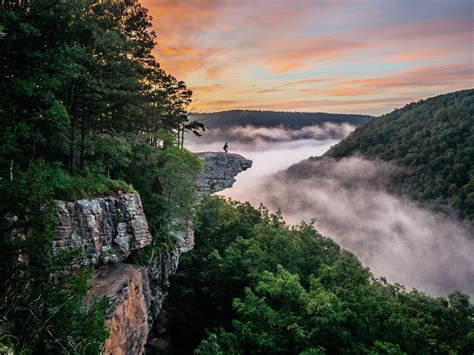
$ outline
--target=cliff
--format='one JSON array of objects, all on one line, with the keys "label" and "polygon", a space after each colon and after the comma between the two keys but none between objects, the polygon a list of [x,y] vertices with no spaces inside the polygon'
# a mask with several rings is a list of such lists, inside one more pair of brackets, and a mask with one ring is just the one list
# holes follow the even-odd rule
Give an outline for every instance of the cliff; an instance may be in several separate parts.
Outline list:
[{"label": "cliff", "polygon": [[[82,247],[85,253],[79,264],[73,266],[90,265],[99,266],[93,280],[93,285],[86,298],[86,302],[92,298],[107,296],[110,300],[110,308],[107,316],[110,335],[103,350],[107,354],[142,354],[154,321],[158,318],[170,284],[170,279],[177,270],[181,253],[191,250],[194,244],[192,224],[188,221],[176,221],[176,225],[184,223],[187,228],[174,228],[178,243],[168,250],[159,254],[145,267],[121,263],[133,250],[142,248],[151,242],[151,237],[138,194],[127,195],[91,200],[83,200],[72,203],[60,203],[60,212],[59,216],[60,226],[58,236],[53,247],[53,253],[62,248]],[[197,203],[205,196],[232,186],[235,181],[235,176],[251,167],[252,162],[236,154],[206,152],[197,154],[205,161],[205,169],[195,182],[199,196]]]}]

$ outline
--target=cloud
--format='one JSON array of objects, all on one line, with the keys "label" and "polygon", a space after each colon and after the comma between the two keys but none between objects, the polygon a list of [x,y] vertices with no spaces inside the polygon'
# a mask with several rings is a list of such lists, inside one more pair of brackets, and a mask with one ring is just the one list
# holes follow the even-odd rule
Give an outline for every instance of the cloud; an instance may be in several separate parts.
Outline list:
[{"label": "cloud", "polygon": [[155,52],[163,67],[174,75],[184,79],[186,74],[207,65],[210,59],[221,51],[221,46],[210,43],[202,46],[195,44],[203,34],[224,29],[225,24],[219,21],[222,9],[221,2],[216,0],[182,1],[162,0],[158,1],[152,0],[140,0],[141,4],[148,9],[153,19],[153,26],[158,36]]},{"label": "cloud", "polygon": [[212,93],[221,90],[224,86],[224,84],[219,84],[215,83],[217,84],[208,85],[196,86],[192,86],[191,89],[194,90],[201,92]]},{"label": "cloud", "polygon": [[[341,80],[341,77],[320,77],[316,78],[312,78],[308,79],[285,82],[281,84],[274,86],[258,89],[254,91],[257,93],[270,93],[284,91],[294,91],[295,89],[303,92],[306,90],[315,90],[312,86],[317,85],[328,84],[335,81]],[[323,91],[323,89],[315,89],[319,90]],[[307,88],[308,85],[311,88]]]},{"label": "cloud", "polygon": [[346,56],[358,50],[362,50],[367,45],[360,41],[339,39],[335,36],[320,36],[307,39],[302,38],[297,40],[279,41],[271,45],[267,43],[265,47],[265,53],[260,54],[260,60],[268,64],[271,71],[278,74],[291,72],[299,70],[308,65],[309,61],[312,65],[340,57]]},{"label": "cloud", "polygon": [[459,55],[459,51],[454,50],[450,50],[447,48],[427,48],[429,49],[424,48],[420,49],[409,49],[405,51],[392,55],[385,60],[389,63],[398,63],[418,61],[429,60],[433,58],[440,58],[448,56]]},{"label": "cloud", "polygon": [[[389,194],[383,188],[395,166],[379,161],[369,161],[355,156],[338,161],[330,159],[307,162],[304,170],[309,173],[306,177],[297,180],[289,174],[281,173],[257,180],[238,189],[229,190],[230,195],[244,201],[248,200],[257,206],[261,201],[271,209],[281,209],[286,220],[292,223],[298,223],[303,219],[307,221],[315,217],[317,228],[345,248],[355,253],[363,264],[367,265],[377,277],[384,276],[390,281],[417,288],[434,295],[444,295],[455,290],[460,290],[474,296],[474,265],[472,261],[474,250],[473,231],[465,228],[455,219],[444,215],[438,215],[426,210],[407,198]],[[304,171],[293,172],[304,177]]]},{"label": "cloud", "polygon": [[435,88],[444,87],[449,85],[459,88],[469,87],[473,84],[474,72],[474,68],[471,63],[464,63],[452,65],[435,65],[411,68],[404,71],[384,76],[360,79],[343,81],[336,83],[328,89],[328,93],[333,96],[354,96],[375,94],[389,90],[417,88]]}]

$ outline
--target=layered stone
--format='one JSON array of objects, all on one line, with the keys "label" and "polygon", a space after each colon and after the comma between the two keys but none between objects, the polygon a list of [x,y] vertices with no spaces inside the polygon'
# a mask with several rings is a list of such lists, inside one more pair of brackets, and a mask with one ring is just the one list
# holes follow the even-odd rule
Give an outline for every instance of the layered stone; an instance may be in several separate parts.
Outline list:
[{"label": "layered stone", "polygon": [[132,251],[143,248],[151,243],[152,239],[139,194],[135,192],[133,193],[94,199],[85,199],[72,202],[58,201],[58,225],[56,238],[53,242],[52,249],[53,254],[63,251],[78,249],[82,252],[82,258],[76,259],[72,269],[90,265],[98,266],[102,264],[117,263],[122,261],[129,256]]},{"label": "layered stone", "polygon": [[[148,334],[154,322],[159,316],[170,285],[170,279],[177,271],[180,255],[192,249],[194,242],[194,233],[192,223],[178,219],[172,222],[170,229],[179,242],[175,246],[152,257],[148,265],[144,267],[128,264],[111,264],[123,261],[133,250],[142,248],[151,243],[151,238],[138,194],[92,200],[84,200],[60,205],[60,231],[52,252],[77,247],[83,248],[85,257],[81,260],[81,265],[91,265],[108,264],[99,268],[94,278],[94,285],[87,296],[89,301],[93,296],[100,298],[107,295],[111,302],[107,319],[110,336],[105,345],[105,354],[144,354]],[[205,169],[196,182],[199,195],[199,203],[203,197],[230,187],[234,184],[236,175],[252,166],[252,162],[236,154],[218,153],[199,153],[205,164]]]}]

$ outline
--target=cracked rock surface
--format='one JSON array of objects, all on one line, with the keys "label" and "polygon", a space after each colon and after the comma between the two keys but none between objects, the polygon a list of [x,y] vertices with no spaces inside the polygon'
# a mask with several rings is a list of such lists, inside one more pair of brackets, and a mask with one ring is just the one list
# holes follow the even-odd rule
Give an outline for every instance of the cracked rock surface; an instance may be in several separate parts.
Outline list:
[{"label": "cracked rock surface", "polygon": [[52,246],[52,253],[56,254],[62,250],[70,250],[78,248],[82,251],[83,256],[72,265],[72,270],[85,266],[92,265],[96,266],[101,264],[116,263],[123,261],[134,250],[140,249],[150,244],[152,239],[139,194],[136,192],[127,194],[93,199],[85,199],[72,202],[58,201],[58,223],[57,234]]},{"label": "cracked rock surface", "polygon": [[197,183],[200,196],[203,197],[222,190],[232,187],[235,182],[235,176],[248,169],[252,166],[252,161],[245,158],[238,154],[219,152],[205,152],[196,154],[205,161],[205,169],[198,179]]}]

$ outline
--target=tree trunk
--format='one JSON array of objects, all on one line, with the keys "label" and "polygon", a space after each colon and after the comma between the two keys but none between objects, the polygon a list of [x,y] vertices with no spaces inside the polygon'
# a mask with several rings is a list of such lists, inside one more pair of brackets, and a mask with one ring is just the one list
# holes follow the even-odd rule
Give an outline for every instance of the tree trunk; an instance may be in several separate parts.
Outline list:
[{"label": "tree trunk", "polygon": [[10,163],[10,182],[13,182],[14,177],[13,173],[14,161],[13,158]]},{"label": "tree trunk", "polygon": [[80,170],[81,172],[84,171],[85,165],[85,129],[84,118],[82,114],[81,119],[81,134],[80,153]]},{"label": "tree trunk", "polygon": [[71,113],[70,118],[71,116],[71,124],[70,141],[69,164],[69,171],[71,175],[75,175],[76,171],[76,158],[77,144],[76,140],[78,119],[77,117],[78,95],[78,82],[76,79],[74,86],[73,99],[72,97],[71,110],[70,108]]}]

